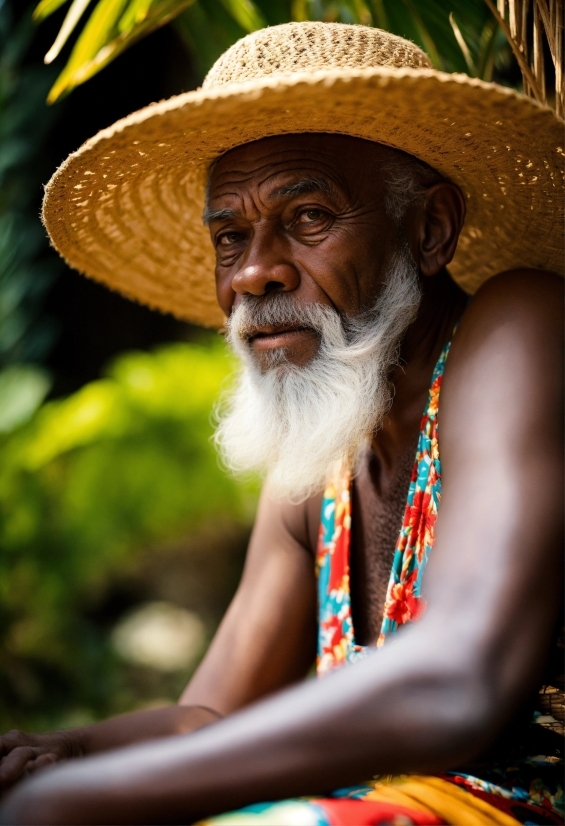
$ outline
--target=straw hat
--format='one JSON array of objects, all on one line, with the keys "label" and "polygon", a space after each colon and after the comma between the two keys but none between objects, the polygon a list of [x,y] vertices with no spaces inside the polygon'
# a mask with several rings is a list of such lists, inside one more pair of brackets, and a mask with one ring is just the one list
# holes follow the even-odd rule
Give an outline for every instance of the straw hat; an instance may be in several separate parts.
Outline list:
[{"label": "straw hat", "polygon": [[311,22],[286,24],[258,31],[235,43],[212,67],[201,89],[174,97],[131,114],[89,140],[56,171],[46,189],[43,218],[54,246],[72,267],[129,297],[187,320],[210,326],[220,326],[224,320],[215,300],[213,249],[201,219],[208,168],[218,156],[239,145],[271,135],[312,132],[346,134],[386,144],[416,156],[459,185],[467,198],[467,218],[450,272],[469,294],[495,273],[516,267],[531,267],[563,272],[563,123],[553,111],[512,90],[461,75],[434,71],[426,55],[412,43],[375,28]]}]

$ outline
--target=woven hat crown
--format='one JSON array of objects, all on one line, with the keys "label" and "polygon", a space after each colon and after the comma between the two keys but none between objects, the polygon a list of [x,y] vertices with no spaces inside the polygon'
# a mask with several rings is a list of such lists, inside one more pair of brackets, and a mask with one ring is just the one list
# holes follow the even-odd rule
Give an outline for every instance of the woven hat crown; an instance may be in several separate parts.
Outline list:
[{"label": "woven hat crown", "polygon": [[341,68],[364,69],[379,67],[406,68],[433,68],[426,54],[411,42],[379,29],[358,25],[316,22],[284,24],[256,31],[237,42],[224,53],[211,68],[203,83],[203,89],[207,90],[234,83],[256,80],[270,76]]}]

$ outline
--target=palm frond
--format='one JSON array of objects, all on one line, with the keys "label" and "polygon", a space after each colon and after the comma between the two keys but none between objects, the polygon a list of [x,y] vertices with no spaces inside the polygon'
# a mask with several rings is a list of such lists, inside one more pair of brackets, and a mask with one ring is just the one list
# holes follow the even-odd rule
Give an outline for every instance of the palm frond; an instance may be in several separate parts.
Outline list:
[{"label": "palm frond", "polygon": [[121,18],[118,26],[120,33],[124,33],[132,29],[145,21],[150,11],[152,0],[132,0],[129,4]]},{"label": "palm frond", "polygon": [[37,23],[49,16],[69,0],[42,0],[35,9],[33,13],[33,18]]},{"label": "palm frond", "polygon": [[452,27],[455,37],[463,55],[471,76],[477,76],[477,68],[473,59],[469,48],[464,38],[452,12],[449,15],[449,21]]},{"label": "palm frond", "polygon": [[[563,8],[563,0],[533,0],[532,14],[529,13],[529,0],[498,0],[495,7],[493,0],[485,0],[495,18],[506,36],[522,72],[524,92],[542,104],[547,103],[545,66],[543,56],[543,40],[546,40],[554,67],[555,77],[555,109],[558,115],[563,116],[565,107],[564,92],[564,75],[565,71],[563,43],[564,33]],[[508,11],[508,22],[505,18]]]},{"label": "palm frond", "polygon": [[374,24],[378,27],[385,30],[389,30],[390,29],[388,17],[383,0],[370,0],[370,6],[373,18]]},{"label": "palm frond", "polygon": [[434,66],[439,69],[444,68],[442,59],[433,36],[432,35],[422,16],[419,12],[412,0],[404,0],[404,3],[410,14],[417,28],[421,40],[428,55]]},{"label": "palm frond", "polygon": [[492,80],[494,66],[495,54],[497,50],[497,41],[502,33],[498,24],[494,18],[490,18],[485,24],[481,33],[479,48],[476,60],[476,76],[483,80],[488,82]]},{"label": "palm frond", "polygon": [[[524,91],[543,103],[545,99],[544,37],[555,68],[556,110],[563,113],[563,0],[448,0],[349,0],[98,0],[77,39],[67,63],[49,95],[49,102],[55,101],[91,77],[136,41],[174,19],[183,40],[193,55],[199,74],[204,75],[214,60],[239,37],[258,28],[289,20],[318,20],[375,25],[414,41],[425,50],[436,67],[445,71],[460,71],[487,80],[492,79],[494,67],[499,67],[510,52],[505,36],[524,75]],[[52,61],[77,28],[92,0],[72,0],[61,29],[46,59]],[[41,0],[35,11],[35,20],[43,20],[69,0]]]},{"label": "palm frond", "polygon": [[[48,103],[54,102],[94,75],[131,45],[160,27],[171,22],[198,0],[98,0],[77,39],[67,63],[49,93]],[[227,17],[235,22],[239,33],[244,34],[266,25],[266,19],[253,0],[214,0],[215,6],[221,6]],[[73,0],[55,42],[46,56],[46,62],[51,62],[57,56],[77,27],[92,0]],[[40,21],[55,11],[67,0],[41,0],[35,11],[34,17]]]},{"label": "palm frond", "polygon": [[197,0],[177,17],[174,22],[174,26],[191,55],[198,75],[203,78],[217,58],[234,42],[244,36],[246,32],[234,18],[230,16],[222,4],[214,0]]},{"label": "palm frond", "polygon": [[105,52],[112,51],[113,42],[112,35],[128,0],[99,0],[76,43],[67,64],[49,94],[48,101],[51,103],[58,99],[63,93],[68,91],[88,77],[93,64],[101,64],[100,52],[105,46]]},{"label": "palm frond", "polygon": [[251,32],[264,27],[266,23],[265,19],[255,4],[249,0],[219,0],[226,10],[241,27],[247,32]]},{"label": "palm frond", "polygon": [[72,33],[90,2],[92,0],[73,0],[65,18],[62,26],[53,45],[45,56],[45,63],[49,64],[56,58]]}]

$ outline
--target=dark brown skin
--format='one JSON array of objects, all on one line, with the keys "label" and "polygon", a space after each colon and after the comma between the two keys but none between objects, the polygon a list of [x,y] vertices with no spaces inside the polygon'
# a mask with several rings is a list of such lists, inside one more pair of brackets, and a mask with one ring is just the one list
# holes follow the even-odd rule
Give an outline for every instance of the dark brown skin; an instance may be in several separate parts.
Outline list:
[{"label": "dark brown skin", "polygon": [[[428,607],[422,619],[365,660],[320,680],[303,680],[315,658],[316,604],[313,558],[317,534],[320,497],[298,506],[276,504],[263,493],[240,587],[205,658],[175,708],[130,715],[63,735],[6,735],[1,741],[0,782],[12,783],[35,756],[39,762],[116,749],[45,771],[15,788],[1,812],[4,823],[183,823],[256,801],[319,793],[382,773],[431,772],[452,766],[488,746],[539,682],[560,600],[562,534],[562,441],[563,283],[557,276],[532,270],[503,273],[483,286],[465,311],[465,298],[446,274],[464,217],[464,201],[452,184],[437,184],[408,213],[402,227],[423,279],[424,303],[402,346],[402,365],[393,372],[394,402],[356,483],[353,571],[354,621],[360,642],[375,640],[389,562],[433,366],[457,319],[463,315],[444,373],[441,408],[442,500],[434,546],[423,585]],[[272,138],[231,151],[216,164],[211,178],[209,212],[211,237],[218,250],[217,280],[219,304],[227,315],[244,294],[262,295],[283,288],[300,302],[321,301],[351,316],[373,303],[382,283],[385,264],[398,241],[398,230],[383,209],[382,167],[393,150],[347,137],[310,135]],[[284,347],[293,361],[304,364],[316,351],[317,338],[301,330],[261,330],[250,343],[259,360],[267,348]],[[305,180],[325,182],[296,192],[279,190]],[[165,739],[123,748],[128,743],[161,736]],[[214,712],[230,718],[214,722]]]}]

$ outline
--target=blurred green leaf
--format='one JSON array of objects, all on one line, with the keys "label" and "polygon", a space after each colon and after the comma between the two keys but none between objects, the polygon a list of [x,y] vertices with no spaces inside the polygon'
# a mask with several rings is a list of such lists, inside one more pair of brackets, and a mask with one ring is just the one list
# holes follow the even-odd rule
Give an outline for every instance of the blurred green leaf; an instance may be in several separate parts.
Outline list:
[{"label": "blurred green leaf", "polygon": [[40,406],[49,391],[51,383],[47,373],[42,369],[32,365],[14,365],[0,371],[0,433],[7,433],[29,420]]},{"label": "blurred green leaf", "polygon": [[53,69],[32,63],[29,50],[35,29],[31,20],[31,6],[15,23],[8,4],[0,4],[0,370],[13,364],[43,360],[54,337],[54,326],[48,317],[42,313],[43,298],[57,272],[58,263],[52,258],[46,260],[47,243],[37,215],[39,197],[45,173],[41,151],[47,133],[58,114],[45,106],[45,96],[54,79]]},{"label": "blurred green leaf", "polygon": [[246,31],[230,16],[221,3],[216,0],[198,0],[175,19],[175,27],[184,42],[194,58],[198,74],[203,77],[218,57],[234,42],[245,35]]},{"label": "blurred green leaf", "polygon": [[266,25],[265,19],[255,4],[250,0],[221,0],[223,6],[238,24],[247,32],[251,32],[261,28]]},{"label": "blurred green leaf", "polygon": [[476,62],[477,66],[477,77],[489,83],[492,79],[496,55],[501,56],[505,51],[510,51],[509,46],[504,34],[495,20],[491,18],[485,24],[482,30]]},{"label": "blurred green leaf", "polygon": [[463,55],[468,68],[470,76],[476,76],[476,67],[467,44],[454,17],[453,13],[450,13],[449,18],[455,37]]},{"label": "blurred green leaf", "polygon": [[412,0],[403,0],[418,30],[420,42],[423,43],[425,49],[434,67],[439,69],[443,68],[443,62],[434,38],[420,13]]},{"label": "blurred green leaf", "polygon": [[64,92],[76,85],[80,76],[88,74],[88,70],[102,47],[108,45],[112,34],[126,4],[128,0],[99,0],[79,37],[68,62],[49,94],[48,100],[51,104]]},{"label": "blurred green leaf", "polygon": [[120,19],[118,27],[120,33],[125,33],[131,31],[133,27],[143,22],[149,14],[153,0],[131,0],[126,10]]},{"label": "blurred green leaf", "polygon": [[94,75],[137,40],[169,22],[185,8],[192,4],[193,0],[166,0],[156,4],[140,23],[125,31],[120,32],[119,27],[116,23],[128,0],[99,0],[99,3],[78,39],[68,62],[49,94],[47,102],[52,103]]},{"label": "blurred green leaf", "polygon": [[[50,725],[59,725],[71,702],[102,715],[126,709],[132,698],[121,699],[116,684],[122,667],[112,660],[108,640],[88,613],[109,584],[137,565],[141,556],[151,548],[164,548],[187,537],[187,555],[196,533],[229,523],[248,526],[253,517],[257,486],[237,482],[221,472],[211,440],[211,409],[234,364],[222,342],[214,338],[210,346],[178,344],[160,348],[152,353],[133,352],[118,357],[105,378],[92,382],[67,398],[48,401],[10,433],[0,434],[0,547],[0,726],[14,724],[38,709],[51,710]],[[15,386],[23,387],[23,373],[13,373],[3,386],[0,373],[0,405]],[[39,394],[36,387],[34,399],[27,399],[27,416]],[[23,416],[23,392],[18,390]]]},{"label": "blurred green leaf", "polygon": [[49,16],[69,0],[42,0],[35,9],[33,13],[33,19],[39,22]]}]

